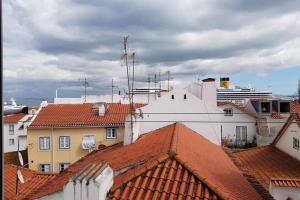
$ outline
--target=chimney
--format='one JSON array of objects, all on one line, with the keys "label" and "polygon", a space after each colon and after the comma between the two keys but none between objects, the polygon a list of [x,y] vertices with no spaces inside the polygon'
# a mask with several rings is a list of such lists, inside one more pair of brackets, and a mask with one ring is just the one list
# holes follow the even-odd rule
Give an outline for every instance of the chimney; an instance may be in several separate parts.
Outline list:
[{"label": "chimney", "polygon": [[106,111],[105,104],[101,104],[100,106],[99,104],[98,111],[99,116],[104,116]]},{"label": "chimney", "polygon": [[202,80],[202,97],[201,99],[205,101],[205,103],[209,104],[215,107],[217,106],[217,101],[216,90],[215,79],[211,78],[207,78],[207,79]]},{"label": "chimney", "polygon": [[124,141],[124,145],[127,145],[133,143],[138,139],[139,135],[139,129],[140,131],[139,122],[137,121],[141,120],[138,118],[142,117],[143,116],[133,116],[133,124],[132,122],[133,128],[132,127],[133,133],[131,133],[131,122],[130,114],[126,117],[125,122],[125,126]]},{"label": "chimney", "polygon": [[112,168],[108,164],[98,163],[100,164],[93,163],[88,165],[81,170],[77,174],[70,178],[69,182],[64,186],[63,193],[63,199],[65,200],[69,199],[96,200],[105,200],[108,192],[113,184],[113,180],[114,174]]},{"label": "chimney", "polygon": [[41,106],[42,107],[47,107],[48,103],[47,101],[42,101]]}]

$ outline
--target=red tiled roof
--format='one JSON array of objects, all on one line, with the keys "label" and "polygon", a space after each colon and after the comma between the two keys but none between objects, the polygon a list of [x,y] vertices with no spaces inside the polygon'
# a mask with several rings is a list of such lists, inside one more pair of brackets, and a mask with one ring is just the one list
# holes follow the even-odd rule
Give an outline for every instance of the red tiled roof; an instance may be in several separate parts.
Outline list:
[{"label": "red tiled roof", "polygon": [[133,197],[136,199],[200,199],[211,199],[215,200],[220,199],[218,196],[186,168],[174,159],[170,158],[158,164],[153,168],[146,171],[142,174],[134,178],[120,187],[116,189],[109,194],[107,199],[117,200],[118,199],[132,199]]},{"label": "red tiled roof", "polygon": [[[243,174],[223,149],[219,146],[212,143],[190,129],[183,125],[176,123],[151,132],[142,136],[133,144],[121,147],[117,145],[106,149],[93,152],[70,166],[69,168],[50,181],[42,188],[31,193],[31,198],[37,198],[57,192],[62,191],[64,186],[70,178],[88,164],[93,163],[108,163],[113,169],[117,175],[114,178],[114,184],[111,190],[111,197],[117,197],[119,191],[126,196],[134,195],[136,190],[132,189],[129,195],[124,189],[130,186],[130,182],[134,182],[135,180],[145,178],[145,174],[164,168],[161,172],[165,171],[163,177],[167,180],[172,179],[165,174],[172,174],[168,167],[168,162],[174,161],[178,169],[179,164],[190,173],[189,177],[193,177],[209,190],[212,195],[224,199],[262,199],[256,190],[250,184],[243,175]],[[189,189],[196,189],[190,181],[188,183],[181,181],[178,187],[182,187],[181,191],[175,192],[174,195],[179,195],[188,196]],[[158,186],[150,182],[147,186],[148,190],[154,191]],[[168,199],[171,194],[169,191],[160,193],[160,195],[166,195]],[[165,187],[170,189],[174,186],[163,185],[160,187]],[[144,184],[136,187],[146,187]],[[189,188],[183,188],[188,184]],[[147,195],[146,191],[143,195]]]},{"label": "red tiled roof", "polygon": [[9,164],[8,164],[4,166],[4,199],[8,200],[17,199],[24,199],[27,194],[40,187],[45,183],[50,180],[56,175],[52,174],[44,174],[33,171],[26,168],[19,167],[24,179],[24,183],[19,182],[18,187],[18,195],[16,198],[16,174],[17,166]]},{"label": "red tiled roof", "polygon": [[258,181],[264,186],[266,190],[269,190],[269,184],[271,179],[278,178],[283,179],[287,178],[292,179],[300,179],[300,162],[294,158],[276,148],[272,146],[265,146],[263,147],[258,147],[246,150],[239,151],[234,154],[241,162],[244,167],[251,172]]},{"label": "red tiled roof", "polygon": [[272,145],[276,145],[276,144],[285,132],[292,122],[293,124],[295,120],[296,122],[297,120],[297,123],[300,129],[300,114],[294,113],[296,114],[291,114],[287,121],[286,122],[280,130],[279,132],[272,143]]},{"label": "red tiled roof", "polygon": [[[97,112],[93,110],[93,103],[84,103],[82,104],[50,104],[46,107],[41,110],[35,119],[29,127],[29,128],[50,127],[68,127],[91,126],[95,126],[118,125],[123,125],[126,117],[129,113],[130,109],[130,104],[111,103],[105,104],[107,111],[104,116],[99,116]],[[143,106],[143,104],[136,104],[136,108]]]},{"label": "red tiled roof", "polygon": [[271,182],[273,186],[280,187],[295,187],[300,188],[300,179],[272,179]]},{"label": "red tiled roof", "polygon": [[299,113],[300,115],[300,106],[298,102],[294,101],[292,101],[291,104],[291,109],[293,113]]},{"label": "red tiled roof", "polygon": [[4,123],[16,123],[23,118],[26,114],[22,113],[17,113],[19,114],[13,114],[4,116]]},{"label": "red tiled roof", "polygon": [[226,102],[218,102],[217,105],[220,106],[226,105],[230,105],[234,107],[242,112],[243,112],[254,118],[256,118],[256,115],[250,112],[246,109],[245,108],[245,107],[238,105],[234,103],[225,101]]}]

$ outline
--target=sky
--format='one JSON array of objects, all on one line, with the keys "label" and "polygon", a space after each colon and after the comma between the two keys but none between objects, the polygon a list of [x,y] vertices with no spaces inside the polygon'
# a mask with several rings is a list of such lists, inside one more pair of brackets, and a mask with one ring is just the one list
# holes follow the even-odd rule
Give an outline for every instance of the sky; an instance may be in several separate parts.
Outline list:
[{"label": "sky", "polygon": [[129,54],[134,52],[137,58],[135,68],[135,87],[144,87],[148,85],[147,80],[148,76],[154,81],[154,74],[160,73],[163,86],[166,86],[167,71],[171,74],[171,85],[186,85],[201,78],[212,77],[218,79],[222,76],[229,76],[235,85],[245,86],[250,84],[258,90],[269,90],[276,94],[291,95],[297,92],[297,83],[300,73],[300,1],[290,0],[270,0],[266,1],[256,0],[184,0],[127,0],[98,1],[94,0],[46,0],[42,1],[34,0],[3,0],[3,87],[5,101],[12,97],[21,102],[38,102],[44,99],[52,102],[56,89],[61,97],[78,97],[83,94],[84,89],[82,80],[86,77],[90,85],[87,89],[88,94],[110,94],[112,78],[116,86],[115,90],[123,92],[126,87],[126,69],[122,60],[124,36],[129,36],[128,42]]}]

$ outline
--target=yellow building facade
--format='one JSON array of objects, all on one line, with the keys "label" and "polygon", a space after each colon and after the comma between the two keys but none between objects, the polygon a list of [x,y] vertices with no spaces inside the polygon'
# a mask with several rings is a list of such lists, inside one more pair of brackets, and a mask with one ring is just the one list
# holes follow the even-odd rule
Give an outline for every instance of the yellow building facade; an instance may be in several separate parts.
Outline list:
[{"label": "yellow building facade", "polygon": [[[63,128],[54,128],[51,127],[47,128],[29,128],[27,136],[28,144],[28,156],[29,168],[33,170],[46,171],[57,173],[61,171],[69,165],[73,163],[88,154],[90,150],[82,148],[82,143],[85,137],[90,136],[94,136],[96,141],[95,146],[97,149],[99,145],[109,146],[123,141],[124,137],[124,127],[85,127]],[[114,134],[112,138],[111,131],[114,128]],[[66,137],[68,141],[66,143]]]}]

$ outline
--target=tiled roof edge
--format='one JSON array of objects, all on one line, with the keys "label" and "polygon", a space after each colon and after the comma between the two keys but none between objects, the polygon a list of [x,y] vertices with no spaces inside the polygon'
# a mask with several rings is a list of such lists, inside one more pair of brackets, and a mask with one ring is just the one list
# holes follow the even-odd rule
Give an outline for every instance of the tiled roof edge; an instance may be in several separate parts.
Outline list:
[{"label": "tiled roof edge", "polygon": [[229,148],[227,148],[223,147],[224,152],[227,154],[232,161],[241,171],[243,175],[250,184],[258,193],[263,199],[268,200],[274,200],[274,199],[271,195],[258,181],[246,167],[240,161],[232,152]]}]

